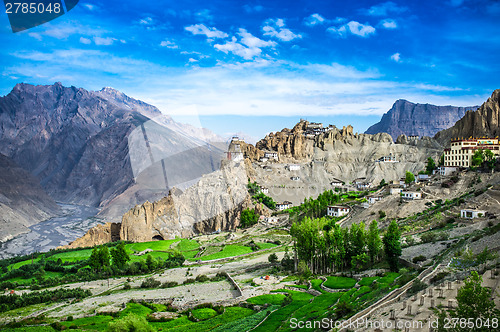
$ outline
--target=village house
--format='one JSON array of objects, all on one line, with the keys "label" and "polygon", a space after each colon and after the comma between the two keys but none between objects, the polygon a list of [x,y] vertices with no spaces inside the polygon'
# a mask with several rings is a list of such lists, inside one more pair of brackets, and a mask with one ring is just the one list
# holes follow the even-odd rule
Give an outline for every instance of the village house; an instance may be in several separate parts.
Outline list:
[{"label": "village house", "polygon": [[406,191],[402,191],[401,196],[403,199],[414,200],[422,199],[422,194],[419,192]]},{"label": "village house", "polygon": [[293,176],[292,175],[291,180],[295,181],[299,181],[300,179],[300,177],[298,176]]},{"label": "village house", "polygon": [[335,179],[335,178],[330,182],[332,183],[330,183],[332,187],[339,187],[343,186],[344,182],[338,179]]},{"label": "village house", "polygon": [[429,181],[430,178],[429,175],[425,174],[418,174],[417,177],[418,181]]},{"label": "village house", "polygon": [[356,184],[356,188],[361,191],[368,190],[371,188],[371,183],[367,182],[362,182],[364,183],[358,183]]},{"label": "village house", "polygon": [[292,171],[296,171],[300,170],[300,165],[296,164],[289,164],[288,167],[289,170]]},{"label": "village house", "polygon": [[403,189],[404,188],[399,187],[399,186],[395,187],[390,187],[390,189],[389,190],[391,195],[400,195],[402,193]]},{"label": "village house", "polygon": [[449,167],[470,167],[472,162],[472,157],[477,150],[490,150],[496,157],[500,156],[500,146],[498,138],[471,138],[467,139],[458,139],[452,140],[450,148],[444,149],[444,166]]},{"label": "village house", "polygon": [[482,210],[468,209],[462,209],[461,212],[461,218],[470,219],[480,218],[485,216],[486,215],[486,211]]},{"label": "village house", "polygon": [[367,200],[369,204],[373,204],[378,201],[382,199],[382,197],[377,195],[378,196],[369,196],[368,195]]},{"label": "village house", "polygon": [[263,187],[261,186],[260,188],[260,192],[264,193],[262,194],[267,194],[269,193],[269,189],[267,187]]},{"label": "village house", "polygon": [[398,162],[396,158],[396,157],[391,154],[388,155],[390,156],[384,156],[378,159],[377,162],[389,162],[393,163]]},{"label": "village house", "polygon": [[292,203],[288,201],[284,201],[284,202],[276,204],[277,211],[278,210],[280,211],[288,209],[292,207]]},{"label": "village house", "polygon": [[233,137],[229,146],[227,154],[227,159],[230,160],[237,162],[238,161],[242,161],[244,158],[243,152],[241,150],[240,142],[239,138],[237,136]]},{"label": "village house", "polygon": [[435,175],[436,173],[442,176],[448,176],[452,174],[457,171],[457,167],[440,166],[437,170],[434,170]]},{"label": "village house", "polygon": [[340,217],[348,214],[350,210],[350,208],[345,206],[328,206],[327,209],[327,215],[333,217]]},{"label": "village house", "polygon": [[407,137],[409,141],[412,141],[419,140],[419,136],[417,135],[411,135]]},{"label": "village house", "polygon": [[266,162],[270,159],[269,158],[265,157],[261,157],[260,160],[262,162]]},{"label": "village house", "polygon": [[264,152],[264,158],[268,158],[270,161],[270,159],[275,160],[277,161],[278,159],[278,153],[273,151],[266,151],[268,152]]}]

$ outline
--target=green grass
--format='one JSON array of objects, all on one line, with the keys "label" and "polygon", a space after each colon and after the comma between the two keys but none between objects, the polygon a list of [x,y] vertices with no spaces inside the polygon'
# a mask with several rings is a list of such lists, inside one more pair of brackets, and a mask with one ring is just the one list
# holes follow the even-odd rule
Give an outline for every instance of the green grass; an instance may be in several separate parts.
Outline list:
[{"label": "green grass", "polygon": [[166,252],[154,251],[141,256],[130,255],[130,262],[134,262],[144,260],[146,260],[147,256],[147,255],[151,255],[153,258],[157,258],[161,257],[162,259],[167,260],[170,256],[170,254]]},{"label": "green grass", "polygon": [[196,323],[188,320],[186,316],[174,320],[169,322],[161,322],[149,323],[157,329],[162,328],[164,332],[167,330],[171,332],[194,332],[192,331],[201,332],[210,331],[229,323],[252,315],[254,311],[248,308],[234,307],[226,307],[224,313],[207,320]]},{"label": "green grass", "polygon": [[251,251],[253,250],[249,247],[240,245],[227,245],[220,251],[216,253],[210,255],[199,257],[203,261],[217,259],[231,257],[249,253],[253,252]]},{"label": "green grass", "polygon": [[323,283],[323,280],[319,279],[312,279],[314,280],[310,280],[311,284],[311,287],[316,290],[322,293],[326,292],[319,286]]},{"label": "green grass", "polygon": [[198,242],[196,240],[182,239],[178,245],[176,247],[177,250],[181,251],[181,252],[194,250],[199,248],[200,246]]},{"label": "green grass", "polygon": [[57,261],[60,257],[63,262],[74,262],[76,261],[88,259],[90,257],[92,250],[90,249],[81,249],[83,250],[72,251],[56,254],[48,258],[47,260],[52,260]]},{"label": "green grass", "polygon": [[[102,331],[106,331],[108,327],[109,322],[113,321],[113,316],[103,315],[95,315],[97,316],[79,318],[72,321],[61,321],[61,324],[67,327],[69,327],[73,325],[78,327],[78,328],[83,330]],[[73,329],[70,330],[73,331]]]},{"label": "green grass", "polygon": [[393,272],[388,272],[386,275],[378,280],[380,283],[384,283],[389,285],[393,283],[395,279],[399,276],[399,273]]},{"label": "green grass", "polygon": [[329,276],[323,285],[331,289],[348,289],[354,287],[356,283],[356,280],[352,278],[344,277],[340,277],[330,276],[330,278]]},{"label": "green grass", "polygon": [[210,308],[202,308],[200,309],[196,309],[191,311],[192,316],[197,320],[199,321],[203,321],[211,318],[216,316],[217,314],[218,313],[214,310]]},{"label": "green grass", "polygon": [[302,289],[306,289],[307,291],[308,287],[307,285],[288,285],[286,286],[293,287]]},{"label": "green grass", "polygon": [[120,317],[124,317],[129,314],[134,314],[138,316],[146,316],[152,312],[152,310],[138,303],[128,303],[126,309],[125,309],[120,312]]},{"label": "green grass", "polygon": [[309,300],[314,297],[307,293],[295,291],[285,290],[280,290],[280,291],[289,293],[292,297],[292,302],[289,304],[277,310],[271,314],[269,316],[261,325],[252,331],[261,332],[276,331],[283,325],[294,312],[305,305],[309,303]]},{"label": "green grass", "polygon": [[166,251],[170,250],[170,246],[174,243],[180,241],[180,239],[172,239],[174,240],[153,241],[137,243],[127,244],[125,246],[126,250],[130,253],[143,251],[146,249],[151,249],[154,251]]},{"label": "green grass", "polygon": [[235,332],[248,331],[253,328],[261,322],[268,314],[280,307],[275,305],[267,308],[267,309],[246,317],[226,324],[213,330],[213,332]]},{"label": "green grass", "polygon": [[362,278],[359,282],[359,285],[364,286],[370,286],[373,282],[373,281],[377,280],[377,281],[382,277],[364,277],[366,278]]},{"label": "green grass", "polygon": [[286,295],[282,294],[265,294],[247,299],[247,302],[258,305],[270,304],[277,305],[281,305]]},{"label": "green grass", "polygon": [[55,331],[52,327],[48,326],[33,326],[31,327],[11,328],[4,328],[3,327],[2,332],[53,332]]},{"label": "green grass", "polygon": [[257,242],[255,243],[260,249],[260,250],[272,248],[277,246],[277,245],[273,243],[261,242]]}]

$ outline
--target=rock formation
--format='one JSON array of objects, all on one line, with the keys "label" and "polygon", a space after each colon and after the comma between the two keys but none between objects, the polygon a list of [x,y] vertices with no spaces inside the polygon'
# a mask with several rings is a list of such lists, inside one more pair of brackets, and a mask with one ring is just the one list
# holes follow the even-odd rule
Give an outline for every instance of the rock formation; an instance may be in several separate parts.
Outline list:
[{"label": "rock formation", "polygon": [[247,189],[248,175],[245,162],[241,161],[237,163],[230,162],[223,165],[222,169],[204,176],[194,185],[190,187],[183,193],[175,189],[170,191],[169,195],[153,203],[148,202],[134,207],[123,215],[122,223],[118,226],[111,224],[101,225],[91,230],[83,237],[71,243],[67,247],[76,247],[93,245],[102,243],[107,239],[111,239],[116,232],[113,227],[119,227],[119,235],[117,239],[139,242],[155,240],[170,239],[177,237],[188,237],[198,234],[205,234],[220,231],[234,230],[239,224],[239,218],[240,212],[251,204]]},{"label": "rock formation", "polygon": [[56,216],[61,212],[59,207],[53,199],[44,191],[35,177],[20,167],[12,160],[0,153],[0,242],[5,241],[16,235],[28,231],[28,227],[46,219]]},{"label": "rock formation", "polygon": [[449,128],[455,124],[455,122],[462,118],[468,110],[476,110],[478,106],[465,107],[445,106],[438,106],[427,104],[417,104],[404,100],[397,100],[389,111],[383,115],[381,121],[373,125],[366,130],[365,134],[374,134],[382,132],[390,134],[394,140],[400,135],[433,136],[440,131]]},{"label": "rock formation", "polygon": [[473,137],[495,137],[500,136],[500,89],[498,89],[493,92],[491,97],[476,111],[468,111],[463,118],[456,122],[454,126],[446,130],[444,130],[436,134],[435,139],[445,146],[449,145],[452,138],[458,138],[462,137],[466,138]]},{"label": "rock formation", "polygon": [[59,247],[59,249],[77,248],[84,247],[89,247],[103,244],[120,240],[120,223],[107,222],[107,223],[91,228],[85,235],[79,238],[67,245]]}]

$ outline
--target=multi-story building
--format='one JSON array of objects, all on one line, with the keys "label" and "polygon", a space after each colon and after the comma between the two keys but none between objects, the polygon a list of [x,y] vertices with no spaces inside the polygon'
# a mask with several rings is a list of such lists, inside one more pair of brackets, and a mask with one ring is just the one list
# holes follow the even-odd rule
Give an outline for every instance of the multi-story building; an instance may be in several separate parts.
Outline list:
[{"label": "multi-story building", "polygon": [[471,167],[472,157],[477,150],[491,150],[496,157],[500,156],[500,146],[498,138],[470,138],[468,139],[456,139],[451,141],[451,147],[444,150],[444,167]]}]

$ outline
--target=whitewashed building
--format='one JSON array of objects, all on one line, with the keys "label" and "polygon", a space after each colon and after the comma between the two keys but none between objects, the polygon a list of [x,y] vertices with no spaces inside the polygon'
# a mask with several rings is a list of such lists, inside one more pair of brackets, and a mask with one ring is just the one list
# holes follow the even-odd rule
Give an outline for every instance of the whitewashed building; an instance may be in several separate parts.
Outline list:
[{"label": "whitewashed building", "polygon": [[448,176],[456,172],[457,171],[457,167],[441,166],[435,171],[440,175],[443,176]]},{"label": "whitewashed building", "polygon": [[285,202],[279,203],[276,205],[277,210],[281,211],[284,210],[288,209],[292,207],[292,203],[288,201],[283,201]]},{"label": "whitewashed building", "polygon": [[291,180],[295,181],[299,181],[300,179],[300,177],[298,176],[295,176],[291,177]]},{"label": "whitewashed building", "polygon": [[421,181],[428,181],[430,177],[428,176],[430,175],[424,174],[418,174],[417,177],[418,180]]},{"label": "whitewashed building", "polygon": [[393,195],[399,195],[403,192],[403,188],[399,187],[391,187],[390,190],[390,194]]},{"label": "whitewashed building", "polygon": [[369,204],[373,204],[378,201],[382,199],[382,197],[380,196],[369,196],[368,195],[367,200]]},{"label": "whitewashed building", "polygon": [[332,187],[342,187],[344,183],[344,182],[338,179],[335,179],[335,178],[330,182],[332,183],[330,183]]},{"label": "whitewashed building", "polygon": [[394,163],[398,162],[395,156],[391,154],[387,155],[389,156],[384,156],[378,159],[377,162],[385,162]]},{"label": "whitewashed building", "polygon": [[371,187],[371,183],[367,182],[362,182],[364,183],[358,183],[356,184],[356,188],[361,191],[365,190],[369,190]]},{"label": "whitewashed building", "polygon": [[486,215],[486,211],[482,210],[468,209],[462,209],[461,212],[461,217],[467,219],[472,219],[484,217]]},{"label": "whitewashed building", "polygon": [[288,167],[289,170],[292,171],[296,171],[300,170],[300,165],[296,164],[289,164]]},{"label": "whitewashed building", "polygon": [[271,160],[276,160],[277,162],[278,158],[278,153],[276,152],[270,151],[268,151],[264,153],[264,158],[268,158],[269,160],[273,159]]},{"label": "whitewashed building", "polygon": [[350,208],[346,206],[328,206],[327,209],[327,215],[333,217],[341,217],[348,214],[350,212]]},{"label": "whitewashed building", "polygon": [[417,200],[422,199],[422,194],[419,192],[406,191],[402,191],[401,195],[403,199],[413,200]]},{"label": "whitewashed building", "polygon": [[266,187],[260,187],[260,191],[265,194],[268,194],[269,193],[269,189]]}]

